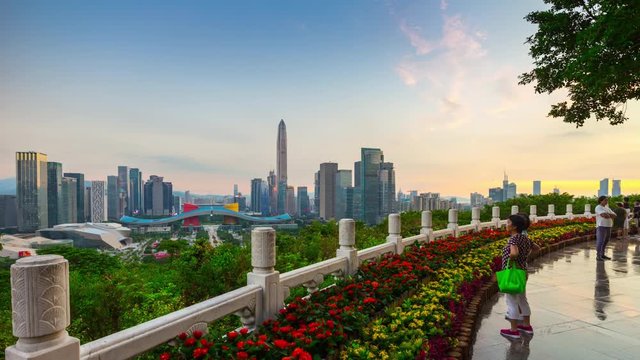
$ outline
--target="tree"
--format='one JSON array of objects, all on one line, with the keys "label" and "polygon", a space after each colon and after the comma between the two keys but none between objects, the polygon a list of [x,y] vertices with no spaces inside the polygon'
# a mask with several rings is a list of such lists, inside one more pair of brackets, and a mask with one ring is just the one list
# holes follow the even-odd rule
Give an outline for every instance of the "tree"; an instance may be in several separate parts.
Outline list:
[{"label": "tree", "polygon": [[598,121],[607,119],[611,125],[621,124],[628,119],[625,114],[627,101],[640,99],[640,0],[543,0],[552,7],[548,10],[531,12],[524,19],[539,26],[535,34],[527,38],[535,68],[519,77],[521,85],[535,82],[535,92],[540,93],[551,93],[557,89],[568,88],[570,101],[564,101],[551,106],[548,116],[561,117],[564,122],[575,124],[577,128],[583,126],[585,121],[594,116]]}]

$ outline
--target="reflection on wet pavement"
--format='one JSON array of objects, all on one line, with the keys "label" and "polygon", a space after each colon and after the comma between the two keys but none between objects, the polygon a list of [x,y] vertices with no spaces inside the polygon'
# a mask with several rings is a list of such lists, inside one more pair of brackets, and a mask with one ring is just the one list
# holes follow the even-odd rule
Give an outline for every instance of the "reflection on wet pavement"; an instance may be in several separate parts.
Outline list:
[{"label": "reflection on wet pavement", "polygon": [[572,246],[539,258],[530,265],[527,297],[532,308],[532,320],[535,336],[522,336],[520,340],[511,341],[499,335],[499,329],[509,327],[505,320],[506,306],[502,293],[485,303],[476,339],[473,345],[473,359],[618,359],[640,359],[640,288],[640,236],[635,235],[630,237],[610,240],[607,253],[612,257],[612,261],[596,262],[595,240]]}]

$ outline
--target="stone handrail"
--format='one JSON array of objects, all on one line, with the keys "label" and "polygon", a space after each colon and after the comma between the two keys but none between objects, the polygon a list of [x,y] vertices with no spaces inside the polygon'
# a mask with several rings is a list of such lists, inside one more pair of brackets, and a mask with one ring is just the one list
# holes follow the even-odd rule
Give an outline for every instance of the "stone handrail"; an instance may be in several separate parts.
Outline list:
[{"label": "stone handrail", "polygon": [[[122,359],[129,358],[167,342],[181,332],[206,331],[209,323],[230,314],[239,316],[244,327],[253,329],[267,319],[273,318],[284,305],[292,287],[301,285],[306,286],[309,293],[317,292],[325,276],[331,274],[341,277],[354,275],[362,262],[390,253],[398,254],[403,252],[406,246],[490,228],[498,228],[506,225],[506,220],[500,218],[500,209],[496,205],[492,210],[492,221],[480,223],[480,208],[472,208],[472,224],[459,226],[458,213],[455,209],[449,210],[447,229],[433,231],[431,211],[422,211],[420,235],[402,239],[399,213],[389,215],[389,234],[385,243],[361,250],[355,249],[355,221],[350,219],[342,219],[339,223],[339,247],[336,251],[336,257],[282,274],[275,270],[276,248],[275,244],[276,234],[274,229],[259,226],[251,232],[252,250],[251,262],[254,270],[247,274],[246,286],[80,346],[78,339],[69,336],[65,329],[70,323],[68,273],[68,261],[57,255],[36,256],[20,259],[11,268],[12,303],[13,313],[13,334],[19,338],[17,344],[6,349],[6,360],[18,360],[37,359],[43,360],[64,359],[72,360],[89,359]],[[592,217],[590,205],[585,206],[585,214],[574,215],[570,204],[565,215],[556,217],[553,205],[549,205],[549,215],[537,218],[535,205],[531,205],[530,216],[532,222],[555,219],[571,219],[575,216]],[[47,322],[52,325],[46,328],[37,326],[43,315],[47,314]],[[511,213],[518,213],[518,207],[514,206]]]}]

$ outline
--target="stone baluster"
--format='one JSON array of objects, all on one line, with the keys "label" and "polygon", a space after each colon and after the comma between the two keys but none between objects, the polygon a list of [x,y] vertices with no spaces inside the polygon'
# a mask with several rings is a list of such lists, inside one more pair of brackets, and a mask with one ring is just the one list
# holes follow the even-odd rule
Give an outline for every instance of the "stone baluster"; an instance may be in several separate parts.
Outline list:
[{"label": "stone baluster", "polygon": [[348,263],[346,274],[349,275],[354,275],[357,271],[359,266],[358,261],[357,251],[355,247],[355,221],[352,219],[341,219],[339,222],[339,244],[340,248],[336,251],[336,257],[343,257],[347,259]]},{"label": "stone baluster", "polygon": [[591,218],[592,217],[591,208],[591,204],[585,204],[584,214],[587,218]]},{"label": "stone baluster", "polygon": [[433,237],[432,216],[432,212],[428,210],[426,211],[422,211],[421,216],[421,229],[420,233],[426,235],[427,237],[427,242],[429,242],[433,241]]},{"label": "stone baluster", "polygon": [[481,225],[480,217],[481,211],[480,207],[473,207],[471,213],[472,218],[471,223],[471,224],[475,226],[475,231],[479,231],[480,229],[480,223]]},{"label": "stone baluster", "polygon": [[448,223],[447,228],[452,230],[453,232],[453,236],[456,237],[458,236],[458,210],[456,209],[449,209],[448,214]]},{"label": "stone baluster", "polygon": [[69,268],[68,261],[58,255],[45,255],[22,258],[11,266],[11,283],[13,335],[18,337],[17,343],[7,348],[5,354],[7,360],[55,360],[59,359],[80,360],[80,344],[78,339],[69,336],[66,327],[70,325]]},{"label": "stone baluster", "polygon": [[494,227],[497,229],[501,228],[500,227],[500,208],[497,206],[493,206],[492,209],[492,222],[494,223]]},{"label": "stone baluster", "polygon": [[514,215],[519,213],[519,207],[517,205],[513,205],[511,208],[511,215]]},{"label": "stone baluster", "polygon": [[537,206],[535,205],[530,205],[530,219],[531,223],[536,223],[537,221]]},{"label": "stone baluster", "polygon": [[274,317],[282,307],[284,299],[282,297],[279,276],[279,272],[274,269],[276,262],[276,233],[274,229],[267,227],[256,227],[251,233],[252,250],[251,261],[253,268],[252,272],[247,274],[247,285],[259,285],[262,289],[262,298],[256,306],[255,315],[255,323],[260,324],[266,320]]},{"label": "stone baluster", "polygon": [[569,220],[572,220],[574,217],[573,211],[573,207],[572,204],[567,204],[566,207],[566,215],[567,215]]},{"label": "stone baluster", "polygon": [[549,204],[548,207],[548,215],[551,220],[555,219],[555,205],[553,204]]},{"label": "stone baluster", "polygon": [[389,234],[386,239],[386,242],[395,244],[397,254],[403,254],[404,248],[402,241],[401,230],[401,220],[399,214],[389,214],[388,219],[388,228]]}]

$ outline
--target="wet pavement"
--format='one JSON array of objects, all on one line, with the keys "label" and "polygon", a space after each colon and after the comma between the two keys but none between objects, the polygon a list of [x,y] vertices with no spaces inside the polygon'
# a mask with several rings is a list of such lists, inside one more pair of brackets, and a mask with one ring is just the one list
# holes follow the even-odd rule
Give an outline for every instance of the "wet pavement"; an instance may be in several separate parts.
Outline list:
[{"label": "wet pavement", "polygon": [[607,253],[613,260],[602,262],[596,262],[595,240],[572,246],[541,257],[529,265],[529,280],[527,286],[527,295],[532,311],[531,321],[536,335],[530,336],[523,335],[520,340],[509,340],[499,334],[499,329],[509,327],[509,323],[505,320],[506,306],[503,293],[496,295],[486,303],[482,311],[481,321],[473,347],[473,359],[531,359],[596,359],[600,360],[617,359],[640,359],[640,236],[636,235],[626,238],[612,239],[608,246]]}]

